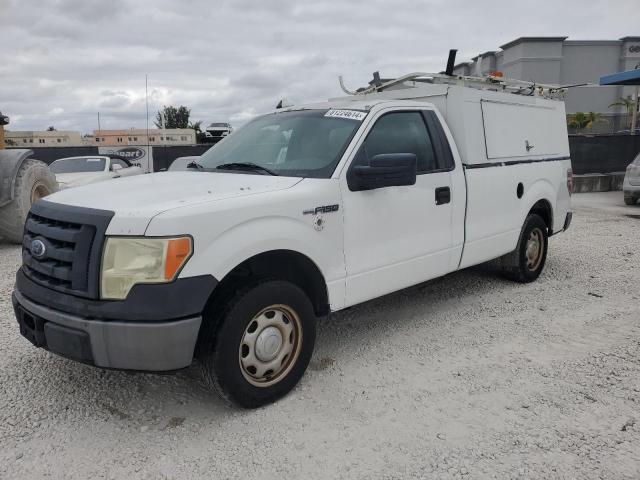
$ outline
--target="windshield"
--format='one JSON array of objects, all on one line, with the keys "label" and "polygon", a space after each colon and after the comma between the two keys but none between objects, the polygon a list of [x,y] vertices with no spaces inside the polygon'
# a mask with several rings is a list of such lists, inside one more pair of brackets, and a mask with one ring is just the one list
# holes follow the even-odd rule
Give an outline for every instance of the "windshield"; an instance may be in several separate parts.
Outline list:
[{"label": "windshield", "polygon": [[229,125],[225,123],[213,123],[209,125],[209,127],[213,127],[228,128]]},{"label": "windshield", "polygon": [[66,173],[89,172],[100,172],[105,170],[105,158],[80,157],[82,158],[74,158],[60,159],[55,161],[50,165],[50,169],[55,173]]},{"label": "windshield", "polygon": [[198,162],[206,169],[214,169],[218,166],[233,163],[250,163],[269,170],[275,175],[321,178],[329,178],[333,172],[349,142],[366,114],[360,111],[352,118],[332,116],[332,112],[345,112],[337,110],[302,110],[296,111],[279,112],[262,116],[250,122],[214,146],[203,155]]}]

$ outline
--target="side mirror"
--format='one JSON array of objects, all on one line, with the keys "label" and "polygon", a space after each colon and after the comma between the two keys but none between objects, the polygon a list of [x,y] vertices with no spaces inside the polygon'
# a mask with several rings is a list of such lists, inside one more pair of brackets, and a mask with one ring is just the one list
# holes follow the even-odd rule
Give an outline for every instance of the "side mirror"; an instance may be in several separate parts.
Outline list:
[{"label": "side mirror", "polygon": [[122,169],[123,167],[119,164],[112,164],[111,166],[111,170],[114,172],[116,172]]},{"label": "side mirror", "polygon": [[393,186],[406,186],[416,184],[417,166],[417,162],[416,155],[411,153],[393,153],[391,154],[381,154],[374,156],[371,160],[370,165],[357,165],[353,167],[348,176],[348,186],[351,191],[369,190]]}]

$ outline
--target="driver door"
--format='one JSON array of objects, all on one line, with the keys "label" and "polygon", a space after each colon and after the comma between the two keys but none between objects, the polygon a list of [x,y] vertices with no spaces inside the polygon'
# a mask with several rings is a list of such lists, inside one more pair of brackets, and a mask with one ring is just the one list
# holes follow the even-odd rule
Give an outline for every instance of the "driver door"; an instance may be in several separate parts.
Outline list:
[{"label": "driver door", "polygon": [[[434,113],[415,110],[380,112],[356,152],[341,184],[344,221],[344,247],[346,270],[346,306],[353,305],[447,273],[451,270],[452,230],[452,183],[451,172],[453,164],[447,165],[444,158],[439,158],[436,132],[429,132],[426,115]],[[388,153],[414,153],[417,159],[417,176],[415,185],[385,187],[372,190],[351,191],[347,180],[349,173],[356,164],[368,164],[373,156]]]}]

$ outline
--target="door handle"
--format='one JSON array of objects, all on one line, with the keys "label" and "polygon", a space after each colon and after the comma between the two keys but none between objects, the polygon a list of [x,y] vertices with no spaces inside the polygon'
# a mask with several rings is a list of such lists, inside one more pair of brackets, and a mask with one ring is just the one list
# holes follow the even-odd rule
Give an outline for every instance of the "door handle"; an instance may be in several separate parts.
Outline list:
[{"label": "door handle", "polygon": [[451,199],[451,194],[450,187],[440,187],[435,189],[435,201],[436,205],[440,205],[450,203]]}]

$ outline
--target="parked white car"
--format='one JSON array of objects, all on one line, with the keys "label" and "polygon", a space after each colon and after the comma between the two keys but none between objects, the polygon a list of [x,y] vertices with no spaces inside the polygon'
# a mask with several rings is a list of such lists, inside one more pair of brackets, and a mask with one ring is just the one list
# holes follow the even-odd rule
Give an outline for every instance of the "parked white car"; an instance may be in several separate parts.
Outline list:
[{"label": "parked white car", "polygon": [[163,172],[60,192],[34,204],[26,224],[22,267],[17,274],[13,302],[22,335],[36,345],[63,356],[100,367],[163,372],[188,367],[196,356],[201,361],[206,382],[227,398],[245,407],[256,407],[280,398],[293,388],[305,372],[314,350],[316,320],[333,312],[495,258],[506,277],[518,282],[536,281],[546,263],[549,237],[568,229],[572,216],[570,199],[572,179],[564,103],[551,95],[541,96],[544,87],[516,85],[511,94],[493,78],[465,87],[457,77],[442,85],[404,78],[384,88],[322,103],[289,107],[258,117],[190,163],[187,172]]},{"label": "parked white car", "polygon": [[228,123],[212,123],[204,129],[205,137],[210,141],[218,141],[231,134],[233,130],[232,126]]},{"label": "parked white car", "polygon": [[110,179],[138,175],[144,173],[141,167],[131,165],[127,160],[113,157],[95,155],[97,156],[82,156],[62,158],[54,161],[50,164],[50,168],[55,175],[61,189],[80,186],[99,182]]},{"label": "parked white car", "polygon": [[640,152],[631,164],[627,166],[623,184],[623,188],[624,200],[627,205],[635,205],[640,198]]}]

